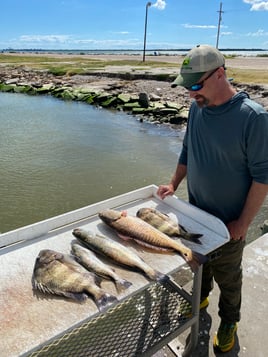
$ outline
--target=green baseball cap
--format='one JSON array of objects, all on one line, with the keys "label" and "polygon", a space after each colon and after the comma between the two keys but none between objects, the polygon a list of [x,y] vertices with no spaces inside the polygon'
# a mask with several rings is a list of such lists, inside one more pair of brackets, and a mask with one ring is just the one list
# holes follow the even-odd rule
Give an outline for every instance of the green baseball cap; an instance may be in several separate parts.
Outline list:
[{"label": "green baseball cap", "polygon": [[199,45],[189,51],[189,52],[184,59],[180,71],[180,73],[175,80],[171,85],[171,87],[182,86],[187,88],[197,83],[206,72],[211,71],[217,68],[225,65],[225,59],[222,53],[217,49],[211,46],[207,45]]}]

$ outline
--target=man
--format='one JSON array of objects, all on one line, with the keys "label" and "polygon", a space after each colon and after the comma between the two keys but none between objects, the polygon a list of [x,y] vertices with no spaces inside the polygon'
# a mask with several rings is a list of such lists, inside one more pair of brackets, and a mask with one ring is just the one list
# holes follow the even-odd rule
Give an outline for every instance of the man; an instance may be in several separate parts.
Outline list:
[{"label": "man", "polygon": [[218,217],[226,224],[231,237],[230,241],[221,248],[221,257],[204,264],[203,271],[200,308],[207,307],[209,293],[213,287],[213,277],[220,287],[219,312],[221,322],[213,343],[215,347],[223,352],[231,350],[234,346],[237,323],[240,319],[242,276],[241,262],[245,240],[248,228],[261,206],[268,192],[268,114],[263,107],[251,100],[245,92],[237,92],[226,77],[224,56],[216,49],[207,45],[200,45],[190,51],[184,60],[179,75],[171,86],[184,86],[188,91],[193,101],[190,108],[186,133],[176,170],[169,185],[159,185],[158,194],[163,200],[166,196],[174,194],[183,178],[187,176],[188,191],[190,203]]}]

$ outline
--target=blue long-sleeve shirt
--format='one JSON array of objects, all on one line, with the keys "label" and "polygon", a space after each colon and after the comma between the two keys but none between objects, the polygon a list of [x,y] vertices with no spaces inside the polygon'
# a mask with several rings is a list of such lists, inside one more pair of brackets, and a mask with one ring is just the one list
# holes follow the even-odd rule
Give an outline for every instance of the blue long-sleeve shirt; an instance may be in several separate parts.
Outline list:
[{"label": "blue long-sleeve shirt", "polygon": [[227,102],[219,106],[199,108],[196,102],[191,105],[186,132],[184,139],[182,151],[178,162],[187,166],[187,177],[189,201],[200,208],[218,217],[226,223],[238,218],[244,205],[252,181],[268,184],[268,114],[262,106],[251,100],[245,92],[239,92]]}]

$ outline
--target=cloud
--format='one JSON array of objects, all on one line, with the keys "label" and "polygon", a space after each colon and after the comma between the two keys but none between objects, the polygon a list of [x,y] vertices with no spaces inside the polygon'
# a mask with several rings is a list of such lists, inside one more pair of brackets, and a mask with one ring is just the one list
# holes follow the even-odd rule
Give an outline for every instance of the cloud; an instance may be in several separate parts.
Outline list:
[{"label": "cloud", "polygon": [[221,32],[220,35],[223,36],[228,36],[233,35],[233,32]]},{"label": "cloud", "polygon": [[67,35],[21,35],[19,39],[21,42],[36,43],[46,42],[51,43],[65,43],[71,40],[71,36]]},{"label": "cloud", "polygon": [[152,7],[154,7],[160,10],[164,10],[166,6],[166,1],[161,0],[157,0],[155,4],[152,5]]},{"label": "cloud", "polygon": [[190,28],[205,29],[214,29],[218,27],[214,25],[195,25],[187,24],[183,24],[181,25],[185,28]]},{"label": "cloud", "polygon": [[250,11],[268,11],[268,1],[256,0],[243,0],[243,2],[251,5]]},{"label": "cloud", "polygon": [[259,30],[255,32],[251,32],[247,34],[247,36],[252,37],[259,37],[268,36],[268,32],[263,31],[265,30],[260,29]]},{"label": "cloud", "polygon": [[113,34],[126,35],[130,34],[130,32],[126,31],[119,31],[117,32],[110,32]]}]

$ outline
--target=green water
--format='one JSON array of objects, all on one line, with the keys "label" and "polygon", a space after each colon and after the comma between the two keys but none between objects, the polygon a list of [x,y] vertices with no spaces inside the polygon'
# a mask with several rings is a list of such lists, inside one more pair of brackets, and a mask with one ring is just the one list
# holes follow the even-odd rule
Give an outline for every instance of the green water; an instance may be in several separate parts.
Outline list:
[{"label": "green water", "polygon": [[0,164],[1,179],[0,192],[0,232],[4,232],[91,204],[98,201],[154,183],[159,184],[169,180],[176,163],[178,153],[181,146],[182,134],[166,128],[139,122],[127,114],[102,110],[83,103],[65,102],[49,97],[31,97],[18,94],[0,93],[0,149],[1,153]]},{"label": "green water", "polygon": [[[20,94],[0,93],[0,171],[1,175],[0,194],[0,232],[4,232],[88,205],[110,197],[152,184],[168,183],[174,170],[181,147],[184,133],[164,126],[158,126],[146,123],[141,123],[135,118],[124,113],[106,111],[83,103],[71,102],[64,102],[48,96],[31,97]],[[250,229],[249,240],[255,239],[260,234],[260,226],[268,216],[268,205],[267,201]],[[177,193],[180,198],[187,199],[186,188],[184,184]]]}]

